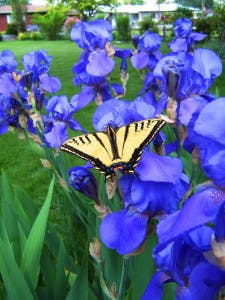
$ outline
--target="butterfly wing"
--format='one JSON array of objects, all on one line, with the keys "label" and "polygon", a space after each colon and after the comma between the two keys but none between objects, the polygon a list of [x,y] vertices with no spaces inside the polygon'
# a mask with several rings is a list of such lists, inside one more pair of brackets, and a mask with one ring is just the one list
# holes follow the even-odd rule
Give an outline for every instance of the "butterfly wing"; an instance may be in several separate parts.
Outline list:
[{"label": "butterfly wing", "polygon": [[124,172],[133,172],[133,169],[137,164],[145,147],[149,144],[159,131],[164,125],[165,121],[159,118],[155,118],[153,119],[149,119],[141,121],[130,123],[129,125],[120,127],[116,132],[116,140],[119,156],[124,165]]},{"label": "butterfly wing", "polygon": [[117,168],[121,168],[125,172],[132,173],[140,158],[144,148],[149,144],[165,123],[162,119],[156,118],[132,123],[126,126],[122,126],[115,131],[109,126],[107,132],[99,132],[87,134],[72,138],[68,140],[61,145],[61,149],[67,152],[78,156],[91,162],[93,166],[101,172],[105,174],[106,179],[111,177],[114,175]]},{"label": "butterfly wing", "polygon": [[106,132],[98,132],[96,133],[92,133],[83,135],[69,139],[61,145],[61,150],[78,156],[82,158],[91,162],[93,166],[101,172],[105,174],[105,170],[111,166],[113,157],[112,156],[111,145]]}]

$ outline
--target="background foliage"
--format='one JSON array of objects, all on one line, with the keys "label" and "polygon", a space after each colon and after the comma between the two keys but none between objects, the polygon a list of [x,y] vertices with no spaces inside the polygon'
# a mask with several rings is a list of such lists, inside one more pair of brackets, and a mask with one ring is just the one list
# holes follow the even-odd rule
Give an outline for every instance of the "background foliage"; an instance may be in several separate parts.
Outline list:
[{"label": "background foliage", "polygon": [[119,16],[119,14],[116,18],[116,29],[118,36],[117,34],[117,39],[123,41],[130,41],[131,35],[131,28],[129,22],[129,17],[127,16]]},{"label": "background foliage", "polygon": [[49,40],[56,40],[58,36],[58,35],[61,31],[63,24],[64,23],[67,9],[60,5],[57,5],[59,6],[49,8],[48,12],[45,15],[35,14],[32,19],[33,24],[36,24],[40,26],[41,32],[45,33],[47,36]]},{"label": "background foliage", "polygon": [[195,7],[202,8],[202,4],[203,5],[207,8],[212,8],[214,4],[214,1],[212,0],[203,0],[205,1],[199,0],[176,0],[176,3],[182,4],[183,5]]},{"label": "background foliage", "polygon": [[151,17],[146,16],[140,23],[139,21],[139,28],[140,34],[143,34],[146,30],[150,30],[154,32],[158,33],[159,31],[157,24],[153,21]]}]

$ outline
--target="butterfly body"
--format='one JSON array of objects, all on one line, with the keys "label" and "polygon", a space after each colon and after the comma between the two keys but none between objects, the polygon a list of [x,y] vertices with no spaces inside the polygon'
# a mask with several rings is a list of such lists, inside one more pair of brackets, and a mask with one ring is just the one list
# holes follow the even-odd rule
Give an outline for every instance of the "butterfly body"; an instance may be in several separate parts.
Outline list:
[{"label": "butterfly body", "polygon": [[149,144],[166,122],[161,119],[155,118],[131,123],[128,125],[114,129],[110,126],[108,126],[107,131],[85,134],[68,140],[61,145],[61,149],[66,152],[76,155],[88,161],[98,170],[105,175],[106,180],[113,177],[118,169],[121,169],[123,173],[134,173],[134,168],[136,167],[144,148]]}]

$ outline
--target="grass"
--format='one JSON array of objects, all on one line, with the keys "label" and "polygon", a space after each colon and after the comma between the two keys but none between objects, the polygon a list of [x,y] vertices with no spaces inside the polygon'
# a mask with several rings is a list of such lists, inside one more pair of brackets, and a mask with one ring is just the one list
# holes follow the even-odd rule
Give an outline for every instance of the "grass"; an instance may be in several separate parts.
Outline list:
[{"label": "grass", "polygon": [[[38,158],[26,144],[23,140],[18,139],[17,134],[12,132],[10,132],[0,137],[0,168],[4,170],[8,176],[11,183],[24,187],[29,193],[39,201],[43,199],[43,195],[46,193],[49,182],[48,172],[42,165]],[[50,71],[51,75],[59,78],[62,83],[62,88],[58,94],[67,95],[69,100],[74,94],[79,93],[79,87],[75,87],[73,84],[73,78],[72,67],[79,59],[81,51],[73,42],[69,41],[10,41],[8,42],[0,42],[0,51],[4,49],[8,49],[13,51],[19,63],[20,68],[22,66],[21,61],[23,55],[28,52],[40,49],[44,49],[53,57]],[[138,74],[133,68],[129,68],[130,78],[127,93],[125,99],[134,99],[140,89],[142,82]],[[92,130],[92,121],[91,123],[92,114],[95,108],[95,104],[90,104],[89,106],[77,113],[74,116],[82,125],[85,129]],[[216,87],[219,87],[219,92],[222,96],[225,92],[224,81],[225,72],[215,82],[212,91],[215,91]],[[119,63],[117,62],[115,70],[111,76],[112,81],[119,82]],[[118,47],[128,47],[131,45],[118,44]],[[162,49],[164,53],[168,50],[165,44]]]}]

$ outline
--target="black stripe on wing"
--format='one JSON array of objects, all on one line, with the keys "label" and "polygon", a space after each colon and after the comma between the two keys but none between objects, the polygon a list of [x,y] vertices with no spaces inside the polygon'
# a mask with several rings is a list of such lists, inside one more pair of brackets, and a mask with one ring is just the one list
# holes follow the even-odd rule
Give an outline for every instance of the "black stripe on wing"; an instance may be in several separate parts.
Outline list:
[{"label": "black stripe on wing", "polygon": [[120,159],[120,157],[118,151],[116,137],[116,132],[109,124],[107,131],[107,135],[109,139],[111,147],[112,155],[112,160]]},{"label": "black stripe on wing", "polygon": [[[155,125],[148,136],[147,137],[141,144],[139,147],[139,148],[143,148],[147,146],[153,139],[158,133],[163,126],[164,126],[166,122],[163,120],[159,120]],[[148,120],[147,126],[152,124],[151,120],[152,119]]]},{"label": "black stripe on wing", "polygon": [[91,162],[92,165],[101,172],[105,173],[105,169],[107,169],[107,165],[106,167],[99,159],[85,153],[86,152],[81,151],[74,147],[67,144],[63,144],[61,147],[61,149],[69,153],[75,154],[75,155],[79,156],[79,157]]},{"label": "black stripe on wing", "polygon": [[123,145],[121,153],[123,153],[124,149],[124,145],[125,146],[129,131],[130,126],[128,126],[130,125],[126,126],[126,129],[124,135]]},{"label": "black stripe on wing", "polygon": [[[85,139],[88,141],[87,148],[89,143],[90,144],[95,143],[91,141],[90,136],[94,137],[96,140],[95,142],[98,142],[104,150],[105,150],[109,157],[109,160],[111,160],[112,155],[105,145],[101,138],[98,135],[98,133],[94,133],[89,135],[84,135],[76,137],[69,140],[62,144],[60,148],[66,152],[79,156],[79,157],[91,162],[93,166],[101,172],[106,173],[109,167],[108,165],[108,167],[98,158],[86,153],[86,152],[80,150],[76,147],[76,145],[79,146],[79,142],[81,142],[84,146],[86,143]],[[72,140],[75,146],[71,145],[70,145],[68,141],[70,141]],[[108,137],[106,133],[104,133],[106,137],[107,139]],[[98,154],[101,156],[101,153]]]},{"label": "black stripe on wing", "polygon": [[[160,130],[165,124],[166,122],[163,120],[159,120],[154,126],[149,134],[139,146],[135,149],[129,162],[125,164],[124,165],[124,171],[127,172],[133,171],[133,170],[137,165],[137,164],[141,157],[141,155],[145,147],[150,143]],[[140,124],[140,123],[135,123],[135,131],[137,131]],[[143,129],[146,124],[144,120],[143,122],[141,122],[141,129]],[[147,127],[148,125],[150,126],[152,122],[150,118],[147,123]],[[128,126],[126,132],[127,130],[129,131],[129,126]],[[129,132],[126,133],[128,135]]]}]

